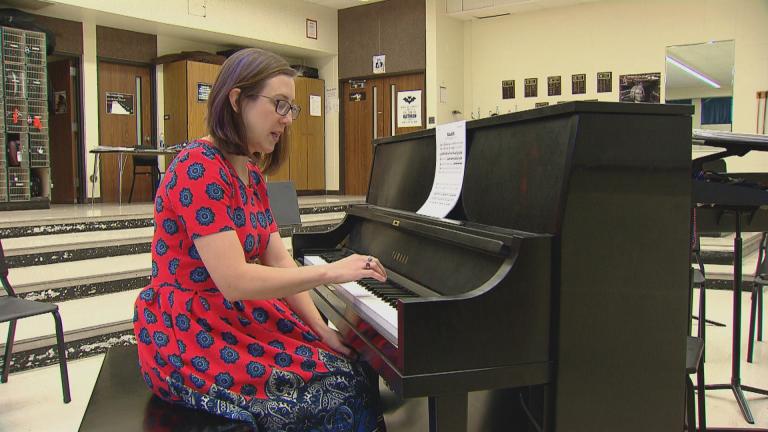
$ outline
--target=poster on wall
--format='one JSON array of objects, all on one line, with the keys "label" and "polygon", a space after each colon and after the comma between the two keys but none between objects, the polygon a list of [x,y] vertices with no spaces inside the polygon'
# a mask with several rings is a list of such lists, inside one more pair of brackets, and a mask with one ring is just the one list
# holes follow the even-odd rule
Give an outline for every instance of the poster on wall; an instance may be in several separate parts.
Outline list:
[{"label": "poster on wall", "polygon": [[548,96],[560,96],[562,92],[561,87],[561,76],[552,76],[548,78]]},{"label": "poster on wall", "polygon": [[133,115],[134,111],[134,95],[130,94],[110,92],[106,92],[106,113],[116,115]]},{"label": "poster on wall", "polygon": [[309,99],[310,110],[309,114],[314,117],[318,117],[322,116],[322,99],[320,95],[316,95],[310,94]]},{"label": "poster on wall", "polygon": [[212,86],[211,84],[198,82],[197,85],[197,102],[204,102],[208,101]]},{"label": "poster on wall", "polygon": [[318,24],[316,20],[310,19],[306,19],[306,38],[313,39],[317,39],[318,37]]},{"label": "poster on wall", "polygon": [[386,56],[384,55],[377,55],[373,56],[373,73],[376,74],[381,74],[386,73],[386,66],[385,68]]},{"label": "poster on wall", "polygon": [[515,99],[515,80],[503,80],[502,83],[502,99]]},{"label": "poster on wall", "polygon": [[528,78],[524,80],[524,95],[527,99],[527,97],[537,97],[538,93],[538,78]]},{"label": "poster on wall", "polygon": [[68,110],[67,91],[55,91],[54,95],[55,103],[55,114],[67,114]]},{"label": "poster on wall", "polygon": [[586,74],[573,74],[572,77],[572,94],[586,94]]},{"label": "poster on wall", "polygon": [[326,101],[325,105],[326,105],[325,109],[327,114],[331,114],[339,112],[339,101],[337,88],[333,87],[326,88]]},{"label": "poster on wall", "polygon": [[661,73],[643,73],[641,74],[621,75],[619,81],[620,86],[619,99],[621,102],[642,103],[660,103],[660,93]]},{"label": "poster on wall", "polygon": [[422,108],[422,90],[415,90],[413,91],[399,91],[397,94],[397,128],[422,127],[422,120],[421,116]]},{"label": "poster on wall", "polygon": [[608,93],[612,92],[612,72],[597,72],[597,93]]}]

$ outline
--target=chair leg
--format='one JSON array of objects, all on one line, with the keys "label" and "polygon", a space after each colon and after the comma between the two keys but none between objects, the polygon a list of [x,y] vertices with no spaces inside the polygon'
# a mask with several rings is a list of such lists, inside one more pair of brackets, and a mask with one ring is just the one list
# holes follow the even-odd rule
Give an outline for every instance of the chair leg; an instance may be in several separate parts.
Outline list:
[{"label": "chair leg", "polygon": [[60,371],[62,386],[63,397],[64,403],[69,403],[71,399],[67,365],[66,352],[64,341],[63,327],[58,311],[52,312],[55,322],[57,343],[57,347],[59,358]]},{"label": "chair leg", "polygon": [[5,383],[7,382],[9,373],[12,356],[12,350],[14,341],[16,325],[17,321],[13,320],[9,322],[8,334],[8,338],[7,338],[4,356],[4,363],[3,367],[2,376],[0,379],[0,382]]},{"label": "chair leg", "polygon": [[752,363],[753,361],[753,357],[755,334],[755,322],[756,318],[757,306],[758,290],[761,288],[756,284],[754,283],[751,297],[750,308],[750,313],[748,335],[748,341],[747,362]]},{"label": "chair leg", "polygon": [[159,167],[152,167],[152,202],[154,202],[157,191],[160,176]]},{"label": "chair leg", "polygon": [[758,315],[757,313],[758,320],[757,341],[763,341],[763,320],[764,306],[763,299],[765,286],[760,286],[758,290],[758,304],[757,309]]},{"label": "chair leg", "polygon": [[689,375],[686,378],[686,394],[687,398],[686,409],[686,422],[687,426],[686,430],[689,432],[696,432],[695,405],[695,398],[693,384]]},{"label": "chair leg", "polygon": [[136,171],[135,166],[133,172],[132,177],[132,181],[131,188],[129,194],[129,198],[128,202],[131,203],[132,199],[132,195],[134,190],[136,175]]},{"label": "chair leg", "polygon": [[706,291],[705,284],[703,283],[699,285],[699,309],[698,313],[699,317],[698,324],[698,337],[705,341],[706,337]]},{"label": "chair leg", "polygon": [[697,394],[698,422],[698,432],[706,432],[706,411],[705,380],[704,363],[702,359],[697,372]]}]

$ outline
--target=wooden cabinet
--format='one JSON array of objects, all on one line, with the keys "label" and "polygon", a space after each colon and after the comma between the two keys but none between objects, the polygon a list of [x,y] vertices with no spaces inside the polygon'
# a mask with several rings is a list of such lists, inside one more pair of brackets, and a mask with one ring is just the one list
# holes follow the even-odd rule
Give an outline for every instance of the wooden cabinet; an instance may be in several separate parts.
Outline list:
[{"label": "wooden cabinet", "polygon": [[208,134],[205,117],[207,110],[207,91],[212,87],[221,67],[220,65],[183,60],[165,64],[163,68],[164,96],[164,137],[166,146],[173,145],[203,137]]},{"label": "wooden cabinet", "polygon": [[[270,176],[268,180],[289,180],[293,181],[297,190],[302,191],[325,191],[325,141],[324,84],[323,80],[302,77],[297,77],[295,81],[296,93],[296,102],[301,108],[301,113],[298,119],[294,120],[289,130],[290,143],[287,159],[277,172]],[[312,102],[314,98],[316,110],[312,111]]]},{"label": "wooden cabinet", "polygon": [[[298,77],[295,79],[296,91],[296,102],[301,108],[301,115],[293,123],[289,130],[291,144],[288,150],[286,159],[279,169],[268,177],[268,181],[292,180],[299,191],[325,191],[325,143],[324,80]],[[178,61],[163,66],[164,95],[164,134],[166,145],[172,145],[202,137],[208,134],[205,118],[208,102],[198,97],[207,85],[213,85],[221,66],[190,61]],[[311,110],[311,102],[314,98],[317,110]]]}]

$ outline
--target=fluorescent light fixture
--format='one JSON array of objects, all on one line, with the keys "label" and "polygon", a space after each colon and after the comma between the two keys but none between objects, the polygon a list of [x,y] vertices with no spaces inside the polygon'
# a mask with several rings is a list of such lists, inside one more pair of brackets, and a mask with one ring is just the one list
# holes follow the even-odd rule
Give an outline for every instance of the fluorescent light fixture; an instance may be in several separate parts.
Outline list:
[{"label": "fluorescent light fixture", "polygon": [[721,88],[720,84],[694,69],[678,60],[670,56],[666,56],[666,61],[672,64],[682,70],[715,88]]}]

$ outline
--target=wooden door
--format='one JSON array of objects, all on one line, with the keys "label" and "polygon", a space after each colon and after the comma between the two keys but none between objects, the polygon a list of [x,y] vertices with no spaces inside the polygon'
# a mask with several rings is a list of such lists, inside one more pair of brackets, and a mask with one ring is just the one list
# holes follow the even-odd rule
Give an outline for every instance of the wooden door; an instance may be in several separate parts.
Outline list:
[{"label": "wooden door", "polygon": [[[387,92],[386,104],[387,108],[387,128],[391,135],[398,135],[425,129],[426,120],[425,78],[424,74],[414,74],[412,75],[407,75],[391,77],[384,79]],[[421,91],[420,110],[421,108],[421,125],[412,127],[399,127],[397,123],[399,93],[407,91]],[[394,127],[394,133],[391,132]]]},{"label": "wooden door", "polygon": [[[187,69],[185,60],[163,64],[164,120],[164,129],[163,127],[165,145],[168,146],[179,144],[188,139],[188,121],[187,117],[188,113],[187,104]],[[166,159],[167,163],[170,163],[170,159]]]},{"label": "wooden door", "polygon": [[73,90],[73,81],[76,77],[71,75],[73,64],[71,60],[67,59],[49,63],[48,70],[54,97],[54,110],[50,117],[50,135],[49,140],[52,189],[51,194],[51,202],[59,204],[72,204],[77,202],[78,156],[78,141],[73,127],[77,119],[77,106],[74,102],[77,96]]},{"label": "wooden door", "polygon": [[[344,193],[352,195],[365,195],[367,191],[373,155],[373,140],[424,129],[426,124],[426,102],[424,73],[400,76],[384,77],[363,81],[351,81],[344,84],[343,104],[344,168]],[[411,127],[398,127],[397,120],[398,92],[421,90],[421,126]],[[355,83],[362,87],[354,89]]]},{"label": "wooden door", "polygon": [[[307,88],[306,127],[305,131],[307,139],[306,141],[307,177],[307,189],[313,191],[325,191],[326,187],[325,182],[325,116],[324,108],[325,94],[325,86],[323,80],[315,79],[307,79]],[[320,104],[320,110],[313,115],[310,111],[309,101],[313,97],[319,98]]]},{"label": "wooden door", "polygon": [[207,110],[207,99],[199,97],[199,87],[204,86],[208,86],[212,87],[216,79],[221,68],[220,65],[188,61],[186,62],[187,72],[187,108],[188,112],[187,117],[187,140],[190,141],[206,136],[208,133],[206,118]]},{"label": "wooden door", "polygon": [[306,133],[308,122],[309,111],[308,100],[307,79],[298,76],[294,81],[295,85],[295,101],[302,109],[300,116],[291,124],[289,133],[291,142],[289,152],[289,179],[294,182],[296,190],[306,190],[308,185],[307,180],[307,173],[308,169],[307,160],[307,138]]},{"label": "wooden door", "polygon": [[[140,143],[146,146],[153,144],[151,118],[152,114],[150,68],[146,67],[112,63],[99,61],[98,68],[100,145],[118,147],[135,147]],[[102,202],[118,202],[119,181],[122,181],[122,201],[127,202],[131,184],[133,166],[130,156],[126,160],[122,179],[118,179],[118,155],[102,155],[101,160],[100,178]],[[152,201],[151,176],[142,175],[137,177],[133,198],[133,202]]]},{"label": "wooden door", "polygon": [[373,88],[370,81],[357,81],[355,82],[345,82],[343,86],[342,102],[343,106],[344,166],[344,193],[350,195],[365,195],[367,191],[372,158],[372,143],[374,136]]},{"label": "wooden door", "polygon": [[[289,177],[295,184],[297,190],[310,191],[316,192],[325,190],[325,171],[324,116],[322,103],[324,96],[324,84],[323,80],[301,77],[297,77],[295,81],[296,91],[296,103],[302,108],[301,115],[293,123],[291,127],[290,172]],[[312,98],[319,98],[320,110],[314,112],[311,108],[311,102]]]}]

